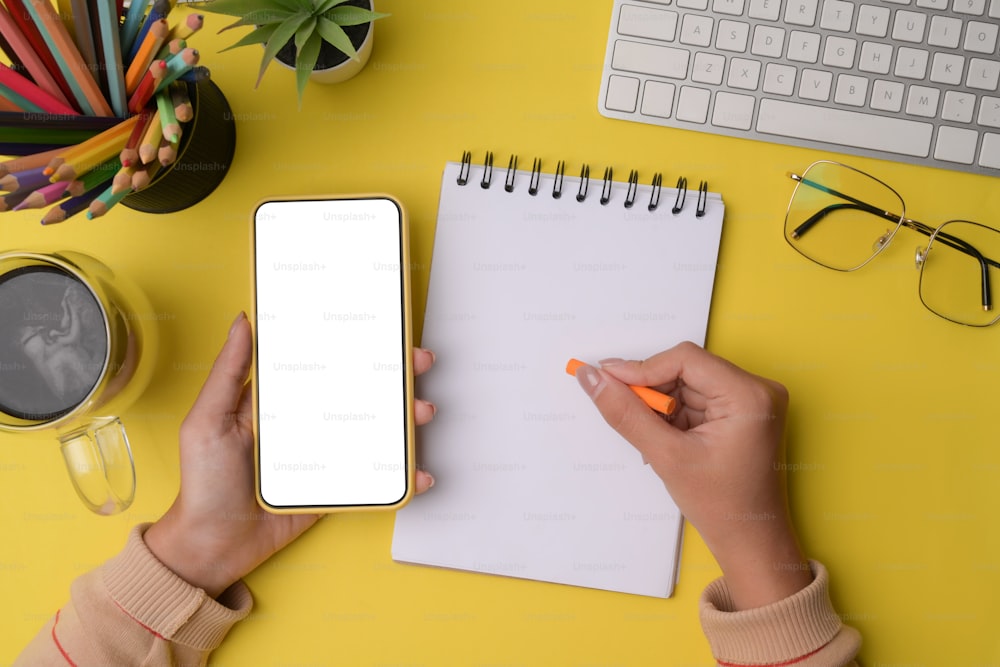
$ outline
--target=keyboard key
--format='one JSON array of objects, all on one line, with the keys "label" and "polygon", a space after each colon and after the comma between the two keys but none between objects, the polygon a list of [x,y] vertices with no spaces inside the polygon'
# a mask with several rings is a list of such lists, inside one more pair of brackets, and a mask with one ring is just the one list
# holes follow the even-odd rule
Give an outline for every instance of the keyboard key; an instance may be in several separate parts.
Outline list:
[{"label": "keyboard key", "polygon": [[827,0],[824,4],[820,22],[820,27],[826,29],[841,32],[849,32],[851,29],[853,16],[854,4],[841,0]]},{"label": "keyboard key", "polygon": [[719,21],[719,28],[716,40],[716,48],[720,50],[742,53],[746,51],[749,33],[749,24],[724,19]]},{"label": "keyboard key", "polygon": [[936,83],[955,85],[961,85],[965,58],[955,54],[940,52],[935,54],[932,63],[930,76],[930,80]]},{"label": "keyboard key", "polygon": [[713,25],[713,21],[710,17],[691,14],[687,14],[683,17],[679,41],[684,44],[696,46],[706,47],[710,45]]},{"label": "keyboard key", "polygon": [[989,24],[980,22],[970,21],[967,26],[964,48],[967,51],[986,54],[991,54],[996,51],[997,45],[998,32],[1000,29],[997,24]]},{"label": "keyboard key", "polygon": [[1000,78],[1000,62],[975,58],[971,58],[966,85],[971,88],[989,91],[996,91]]},{"label": "keyboard key", "polygon": [[978,140],[978,133],[973,130],[943,126],[939,129],[933,157],[940,160],[971,165],[975,158],[975,153]]},{"label": "keyboard key", "polygon": [[914,43],[921,43],[923,39],[926,22],[926,14],[901,10],[896,13],[895,20],[893,24],[892,35],[892,39],[905,42]]},{"label": "keyboard key", "polygon": [[866,78],[853,75],[841,74],[837,80],[837,86],[834,98],[838,104],[842,104],[859,107],[863,107],[866,103],[869,80]]},{"label": "keyboard key", "polygon": [[974,94],[950,90],[945,93],[941,116],[942,120],[954,122],[968,123],[972,122],[976,98]]},{"label": "keyboard key", "polygon": [[680,92],[676,113],[676,119],[703,124],[706,122],[708,109],[711,97],[711,93],[707,90],[690,86],[682,86]]},{"label": "keyboard key", "polygon": [[858,67],[861,71],[880,74],[888,74],[890,70],[890,64],[892,56],[892,47],[887,44],[872,42],[863,42]]},{"label": "keyboard key", "polygon": [[789,46],[787,54],[787,58],[792,61],[811,63],[817,62],[819,52],[820,38],[818,34],[792,30],[789,39]]},{"label": "keyboard key", "polygon": [[809,69],[802,69],[798,96],[804,99],[819,101],[825,101],[829,99],[832,82],[832,73],[824,71]]},{"label": "keyboard key", "polygon": [[917,0],[916,5],[922,8],[927,8],[941,10],[946,10],[949,4],[949,0]]},{"label": "keyboard key", "polygon": [[[925,157],[929,154],[933,125],[928,123],[796,103],[782,100],[765,99],[760,101],[757,125],[758,132],[786,137],[824,142],[917,157]],[[1000,162],[1000,144],[997,144],[997,157]]]},{"label": "keyboard key", "polygon": [[764,92],[787,96],[791,96],[794,92],[796,69],[792,66],[775,63],[768,63],[765,68],[765,73],[763,87]]},{"label": "keyboard key", "polygon": [[873,86],[873,91],[870,103],[870,107],[877,110],[893,112],[895,113],[901,111],[904,93],[904,85],[898,82],[880,80],[876,80]]},{"label": "keyboard key", "polygon": [[733,58],[730,63],[729,75],[727,80],[727,84],[730,88],[734,88],[746,90],[756,90],[759,82],[761,67],[761,63],[758,61],[739,58]]},{"label": "keyboard key", "polygon": [[831,36],[827,38],[823,58],[823,64],[829,66],[847,69],[854,67],[854,60],[856,49],[856,44],[855,40],[836,36]]},{"label": "keyboard key", "polygon": [[986,0],[954,0],[953,9],[957,13],[981,16],[985,10]]},{"label": "keyboard key", "polygon": [[639,86],[639,79],[621,76],[611,76],[608,83],[607,96],[605,104],[608,109],[630,113],[635,112]]},{"label": "keyboard key", "polygon": [[900,47],[897,51],[897,58],[894,73],[897,77],[912,79],[922,79],[925,77],[929,52],[919,49],[915,49],[907,47]]},{"label": "keyboard key", "polygon": [[1000,19],[1000,0],[991,0],[988,15],[991,18]]},{"label": "keyboard key", "polygon": [[908,115],[913,115],[926,118],[932,118],[936,117],[940,94],[940,90],[936,88],[931,88],[923,86],[914,85],[909,88],[905,110]]},{"label": "keyboard key", "polygon": [[751,46],[751,53],[755,55],[778,58],[782,55],[785,36],[785,30],[776,26],[758,25],[754,29],[754,34]]},{"label": "keyboard key", "polygon": [[664,41],[674,41],[678,16],[675,11],[646,8],[630,5],[623,5],[620,12],[618,28],[619,34],[654,39]]},{"label": "keyboard key", "polygon": [[741,16],[744,10],[744,0],[713,0],[712,7],[714,13]]},{"label": "keyboard key", "polygon": [[697,52],[694,58],[691,77],[692,81],[716,85],[720,85],[723,80],[725,64],[725,57],[721,55],[704,52]]},{"label": "keyboard key", "polygon": [[1000,134],[986,133],[983,138],[978,164],[984,167],[996,169],[1000,169]]},{"label": "keyboard key", "polygon": [[644,86],[644,90],[642,98],[641,113],[645,115],[669,118],[672,112],[675,84],[656,81],[647,81]]},{"label": "keyboard key", "polygon": [[689,54],[687,50],[664,46],[647,44],[623,40],[616,40],[612,59],[612,69],[621,70],[670,78],[681,79],[687,75],[687,69]]},{"label": "keyboard key", "polygon": [[682,8],[701,10],[706,10],[708,7],[708,0],[676,0],[676,6]]},{"label": "keyboard key", "polygon": [[887,7],[868,5],[862,5],[859,10],[859,16],[856,30],[858,34],[876,37],[884,37],[887,35],[890,16],[890,11]]},{"label": "keyboard key", "polygon": [[962,22],[959,18],[940,16],[933,16],[931,22],[928,37],[928,44],[932,46],[937,46],[947,48],[957,48],[960,42],[960,36],[962,28]]},{"label": "keyboard key", "polygon": [[786,7],[784,18],[787,23],[804,26],[814,26],[818,0],[788,0]]},{"label": "keyboard key", "polygon": [[721,91],[716,94],[712,120],[713,125],[723,127],[744,130],[749,130],[752,126],[755,98],[751,96],[730,93]]},{"label": "keyboard key", "polygon": [[[750,18],[762,20],[776,21],[780,15],[780,0],[750,0],[750,5],[748,14]],[[993,0],[999,4],[1000,0]]]},{"label": "keyboard key", "polygon": [[978,124],[995,128],[1000,128],[1000,98],[984,96],[980,103],[980,111],[978,117]]}]

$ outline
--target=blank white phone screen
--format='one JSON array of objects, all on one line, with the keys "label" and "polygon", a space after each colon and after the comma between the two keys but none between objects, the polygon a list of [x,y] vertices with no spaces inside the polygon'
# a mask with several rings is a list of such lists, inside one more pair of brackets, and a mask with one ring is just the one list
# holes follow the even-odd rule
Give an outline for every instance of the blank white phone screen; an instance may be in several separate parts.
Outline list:
[{"label": "blank white phone screen", "polygon": [[401,499],[407,491],[407,418],[404,300],[400,210],[393,200],[376,198],[318,201],[278,201],[261,204],[255,215],[256,330],[260,494],[265,503],[276,508],[392,505]]}]

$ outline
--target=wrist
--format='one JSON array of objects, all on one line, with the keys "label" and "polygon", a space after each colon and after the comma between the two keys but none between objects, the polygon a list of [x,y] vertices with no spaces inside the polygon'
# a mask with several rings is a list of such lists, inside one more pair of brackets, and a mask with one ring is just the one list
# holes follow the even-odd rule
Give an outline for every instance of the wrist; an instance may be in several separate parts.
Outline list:
[{"label": "wrist", "polygon": [[205,590],[209,597],[216,598],[239,579],[229,574],[230,570],[224,559],[225,554],[217,554],[205,544],[194,538],[193,532],[184,528],[182,522],[176,519],[171,510],[146,531],[143,538],[149,551],[165,566],[192,586]]},{"label": "wrist", "polygon": [[756,608],[772,604],[793,595],[809,585],[813,579],[812,570],[799,545],[793,529],[789,525],[779,530],[759,533],[733,543],[733,547],[713,550],[719,563],[733,602],[733,611]]}]

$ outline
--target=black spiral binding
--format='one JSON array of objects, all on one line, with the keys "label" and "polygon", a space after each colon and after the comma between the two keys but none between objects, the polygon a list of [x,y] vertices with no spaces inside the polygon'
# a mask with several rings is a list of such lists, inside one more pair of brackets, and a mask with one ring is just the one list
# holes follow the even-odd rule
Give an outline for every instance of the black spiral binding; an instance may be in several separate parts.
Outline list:
[{"label": "black spiral binding", "polygon": [[[638,171],[633,169],[629,174],[625,199],[623,203],[624,208],[631,209],[634,205],[638,192],[639,176]],[[647,207],[647,211],[654,212],[659,207],[662,191],[662,174],[658,172],[652,177],[650,197]],[[676,215],[684,209],[688,187],[688,179],[682,176],[677,179],[675,200],[671,212]],[[605,168],[599,204],[606,205],[611,201],[613,183],[613,168],[609,166]],[[515,180],[519,156],[512,154],[508,162],[504,184],[504,190],[509,193],[513,192],[516,188]],[[584,163],[581,168],[579,187],[575,198],[579,202],[585,202],[589,192],[590,166]],[[558,200],[562,195],[566,165],[561,159],[557,164],[554,174],[552,197]],[[695,215],[698,218],[704,217],[706,211],[708,195],[708,182],[703,180],[699,182]],[[542,165],[542,161],[536,157],[533,161],[528,190],[530,196],[536,196],[539,190]],[[492,185],[494,154],[488,151],[483,161],[484,171],[480,184],[483,189],[489,189]],[[467,184],[470,176],[472,157],[471,151],[464,151],[462,157],[457,183],[462,186]]]}]

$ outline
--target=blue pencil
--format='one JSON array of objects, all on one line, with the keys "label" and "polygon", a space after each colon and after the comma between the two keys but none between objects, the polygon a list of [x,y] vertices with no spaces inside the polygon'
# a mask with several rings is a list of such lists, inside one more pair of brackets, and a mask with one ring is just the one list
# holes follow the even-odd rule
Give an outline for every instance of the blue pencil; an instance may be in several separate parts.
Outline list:
[{"label": "blue pencil", "polygon": [[120,30],[120,39],[121,49],[123,53],[131,53],[132,47],[136,39],[138,33],[143,24],[143,20],[149,0],[132,0],[126,15],[125,21]]},{"label": "blue pencil", "polygon": [[167,18],[174,5],[173,0],[154,0],[152,7],[134,38],[132,43],[128,51],[128,56],[127,61],[130,62],[135,58],[146,34],[154,22],[158,20]]},{"label": "blue pencil", "polygon": [[118,26],[118,18],[116,0],[98,0],[98,20],[101,37],[101,46],[104,70],[107,77],[109,102],[115,115],[120,118],[124,118],[127,114],[127,97],[125,88],[124,75]]}]

